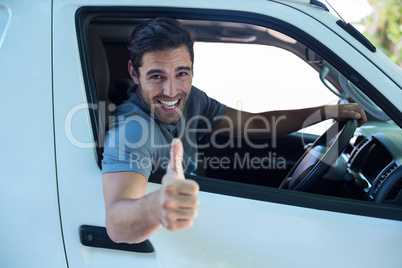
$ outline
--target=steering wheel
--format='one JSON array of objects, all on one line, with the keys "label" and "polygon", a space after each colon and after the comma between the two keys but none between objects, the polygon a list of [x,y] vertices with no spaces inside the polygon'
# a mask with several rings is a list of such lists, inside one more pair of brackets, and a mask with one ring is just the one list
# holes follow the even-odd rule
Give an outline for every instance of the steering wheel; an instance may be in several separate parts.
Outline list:
[{"label": "steering wheel", "polygon": [[356,129],[358,121],[350,119],[343,122],[335,122],[325,133],[315,140],[312,146],[310,146],[297,162],[288,174],[279,187],[280,188],[307,192],[312,190],[314,187],[322,178],[335,162],[337,159],[346,148]]}]

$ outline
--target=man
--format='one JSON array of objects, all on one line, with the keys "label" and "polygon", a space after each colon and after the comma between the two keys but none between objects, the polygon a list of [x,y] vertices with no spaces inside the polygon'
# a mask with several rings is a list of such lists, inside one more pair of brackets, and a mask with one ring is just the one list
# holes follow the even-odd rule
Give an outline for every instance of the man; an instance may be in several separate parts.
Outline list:
[{"label": "man", "polygon": [[[178,230],[189,228],[197,214],[198,199],[197,194],[199,187],[195,181],[185,179],[184,172],[190,173],[195,170],[197,161],[196,156],[197,129],[201,129],[205,132],[216,131],[228,131],[232,133],[243,133],[245,128],[259,130],[257,134],[265,136],[272,130],[265,124],[273,118],[285,118],[276,125],[276,134],[280,136],[299,130],[310,116],[319,110],[324,115],[322,119],[333,118],[340,121],[350,118],[358,119],[361,126],[366,120],[364,112],[359,106],[353,104],[311,108],[299,110],[277,111],[254,114],[234,110],[210,98],[204,93],[192,85],[194,55],[193,50],[194,35],[181,23],[172,19],[158,18],[141,24],[134,31],[129,42],[130,58],[127,69],[136,85],[134,95],[118,108],[116,120],[112,122],[106,138],[104,156],[102,164],[107,231],[112,240],[116,242],[138,243],[146,239],[162,226],[170,230]],[[144,195],[148,178],[153,168],[167,167],[160,190]]]}]

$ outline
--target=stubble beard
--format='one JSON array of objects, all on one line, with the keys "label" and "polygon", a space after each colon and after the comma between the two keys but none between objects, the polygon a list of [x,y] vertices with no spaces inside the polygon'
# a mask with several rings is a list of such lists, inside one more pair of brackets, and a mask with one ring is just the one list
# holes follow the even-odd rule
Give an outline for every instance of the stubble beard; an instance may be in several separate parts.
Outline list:
[{"label": "stubble beard", "polygon": [[140,83],[139,83],[136,90],[135,94],[137,94],[144,105],[150,112],[153,116],[157,118],[161,123],[166,124],[175,124],[179,122],[183,114],[183,112],[184,106],[187,100],[187,94],[183,93],[179,96],[181,99],[179,105],[180,106],[177,112],[170,114],[163,111],[159,106],[163,105],[154,99],[160,97],[158,96],[154,97],[152,101],[144,96],[143,93],[142,88]]}]

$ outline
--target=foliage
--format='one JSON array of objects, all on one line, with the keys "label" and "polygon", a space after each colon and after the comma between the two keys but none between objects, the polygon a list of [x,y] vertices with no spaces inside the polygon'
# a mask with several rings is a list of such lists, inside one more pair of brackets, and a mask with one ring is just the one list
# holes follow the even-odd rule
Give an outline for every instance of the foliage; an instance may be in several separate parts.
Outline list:
[{"label": "foliage", "polygon": [[369,40],[400,66],[402,67],[402,0],[367,0],[373,9],[372,15],[365,19],[364,23],[366,26],[366,32],[364,33]]}]

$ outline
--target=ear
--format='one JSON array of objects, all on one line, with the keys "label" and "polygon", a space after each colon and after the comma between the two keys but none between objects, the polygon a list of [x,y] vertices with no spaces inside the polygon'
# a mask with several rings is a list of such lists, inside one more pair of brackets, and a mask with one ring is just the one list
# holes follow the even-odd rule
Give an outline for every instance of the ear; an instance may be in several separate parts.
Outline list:
[{"label": "ear", "polygon": [[128,62],[128,71],[135,84],[139,85],[139,78],[132,65],[132,63],[130,59]]}]

